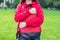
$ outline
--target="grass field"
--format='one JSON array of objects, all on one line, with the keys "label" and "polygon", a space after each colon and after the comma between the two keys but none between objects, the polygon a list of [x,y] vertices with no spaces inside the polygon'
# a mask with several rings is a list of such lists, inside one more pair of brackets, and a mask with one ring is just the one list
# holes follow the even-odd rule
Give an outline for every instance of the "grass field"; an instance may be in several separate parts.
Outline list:
[{"label": "grass field", "polygon": [[[54,10],[50,10],[44,9],[44,13],[45,17],[44,24],[42,25],[42,29],[41,40],[60,40],[60,11]],[[13,18],[14,14],[14,11],[16,10],[12,9],[4,10],[6,9],[0,9],[0,40],[17,40],[15,38],[15,34],[17,26],[17,23],[15,23]]]}]

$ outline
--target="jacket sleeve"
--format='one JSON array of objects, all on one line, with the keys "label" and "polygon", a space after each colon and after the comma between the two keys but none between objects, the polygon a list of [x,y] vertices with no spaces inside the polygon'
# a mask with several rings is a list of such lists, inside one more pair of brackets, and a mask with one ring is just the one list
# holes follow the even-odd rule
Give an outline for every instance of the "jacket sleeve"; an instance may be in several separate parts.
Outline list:
[{"label": "jacket sleeve", "polygon": [[39,26],[43,23],[44,19],[44,15],[42,9],[40,5],[37,5],[37,16],[35,16],[32,20],[26,21],[27,26],[35,26],[33,27],[38,26]]},{"label": "jacket sleeve", "polygon": [[22,7],[21,4],[19,4],[16,9],[14,16],[14,20],[17,22],[19,22],[23,20],[29,16],[30,14],[28,10],[22,11]]}]

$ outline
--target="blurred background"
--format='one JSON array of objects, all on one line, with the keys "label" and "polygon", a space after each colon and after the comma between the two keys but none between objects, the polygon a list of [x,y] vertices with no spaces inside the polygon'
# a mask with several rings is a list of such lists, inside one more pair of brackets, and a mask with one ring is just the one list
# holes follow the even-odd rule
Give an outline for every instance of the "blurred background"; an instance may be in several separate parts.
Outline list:
[{"label": "blurred background", "polygon": [[[60,40],[60,0],[39,0],[39,2],[41,5],[43,9],[44,15],[45,17],[44,22],[42,26],[41,40]],[[14,12],[17,6],[20,1],[21,0],[0,0],[0,40],[16,40],[15,34],[16,34],[17,23],[14,21]]]},{"label": "blurred background", "polygon": [[[43,8],[45,8],[55,10],[60,10],[60,0],[39,0],[39,2]],[[16,8],[16,7],[20,1],[21,0],[0,0],[0,8]]]}]

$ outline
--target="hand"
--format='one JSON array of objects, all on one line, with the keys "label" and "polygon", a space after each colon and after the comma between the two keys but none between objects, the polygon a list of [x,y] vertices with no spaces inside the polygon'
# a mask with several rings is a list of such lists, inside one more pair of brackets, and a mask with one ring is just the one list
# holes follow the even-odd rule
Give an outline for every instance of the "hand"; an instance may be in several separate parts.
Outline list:
[{"label": "hand", "polygon": [[19,27],[20,28],[25,28],[26,26],[26,22],[20,22]]},{"label": "hand", "polygon": [[28,11],[32,14],[36,14],[36,8],[33,8]]}]

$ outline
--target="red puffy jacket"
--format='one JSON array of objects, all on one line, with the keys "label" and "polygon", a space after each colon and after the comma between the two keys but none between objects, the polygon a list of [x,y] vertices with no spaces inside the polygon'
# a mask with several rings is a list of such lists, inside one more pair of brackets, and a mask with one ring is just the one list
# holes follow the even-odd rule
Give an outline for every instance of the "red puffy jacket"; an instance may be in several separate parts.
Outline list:
[{"label": "red puffy jacket", "polygon": [[32,8],[30,7],[26,8],[27,4],[25,2],[23,3],[18,5],[15,12],[14,19],[17,23],[18,21],[18,26],[19,28],[19,23],[22,22],[26,22],[27,24],[28,25],[24,28],[20,28],[18,29],[22,32],[41,32],[42,31],[41,28],[41,24],[43,23],[44,19],[44,15],[41,7],[39,3],[33,2],[32,3],[32,7],[35,8],[36,8],[37,12],[37,13],[33,15],[28,11]]}]

